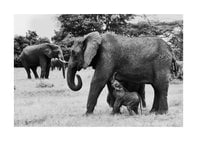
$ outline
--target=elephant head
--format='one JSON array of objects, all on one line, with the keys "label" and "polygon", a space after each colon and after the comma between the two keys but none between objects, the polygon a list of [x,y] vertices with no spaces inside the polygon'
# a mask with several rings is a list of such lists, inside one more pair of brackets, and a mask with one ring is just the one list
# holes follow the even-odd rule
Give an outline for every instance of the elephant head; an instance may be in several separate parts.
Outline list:
[{"label": "elephant head", "polygon": [[47,44],[44,44],[42,48],[43,50],[43,52],[47,57],[52,58],[57,58],[62,64],[62,68],[63,68],[62,70],[63,76],[65,79],[65,67],[66,61],[65,63],[64,58],[62,50],[60,47],[60,46],[53,44],[49,43],[45,43]]},{"label": "elephant head", "polygon": [[68,85],[73,91],[77,91],[81,89],[82,85],[82,81],[80,76],[78,75],[76,75],[78,80],[77,86],[74,81],[76,72],[82,69],[82,68],[86,69],[91,64],[92,60],[95,56],[97,53],[98,48],[101,43],[101,37],[99,33],[97,32],[93,32],[88,34],[83,37],[77,38],[74,42],[71,51],[71,53],[68,66],[67,77],[67,81]]}]

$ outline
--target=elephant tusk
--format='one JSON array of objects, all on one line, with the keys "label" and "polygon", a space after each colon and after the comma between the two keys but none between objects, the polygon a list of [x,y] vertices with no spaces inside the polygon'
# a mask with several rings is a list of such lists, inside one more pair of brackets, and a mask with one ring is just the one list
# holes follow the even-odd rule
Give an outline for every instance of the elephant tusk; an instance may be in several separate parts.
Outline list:
[{"label": "elephant tusk", "polygon": [[69,63],[64,60],[58,59],[61,63],[65,64]]}]

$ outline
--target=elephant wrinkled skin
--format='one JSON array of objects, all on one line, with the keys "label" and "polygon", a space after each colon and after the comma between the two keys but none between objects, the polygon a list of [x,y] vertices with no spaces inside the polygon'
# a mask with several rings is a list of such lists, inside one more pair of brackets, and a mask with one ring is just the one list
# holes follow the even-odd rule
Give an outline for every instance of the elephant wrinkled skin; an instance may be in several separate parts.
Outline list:
[{"label": "elephant wrinkled skin", "polygon": [[[99,95],[106,84],[109,86],[111,78],[114,72],[118,72],[117,80],[129,83],[129,85],[132,84],[142,85],[147,84],[151,84],[154,90],[154,98],[153,105],[151,111],[157,114],[165,114],[168,110],[167,94],[168,92],[169,80],[170,74],[173,68],[172,66],[175,62],[172,51],[165,41],[157,37],[134,37],[132,38],[126,37],[112,33],[108,33],[100,34],[97,32],[92,32],[82,37],[76,39],[73,44],[71,52],[71,56],[69,60],[67,78],[68,85],[72,90],[76,91],[81,89],[82,85],[82,81],[80,76],[75,73],[83,68],[85,69],[91,65],[95,70],[90,86],[89,94],[87,104],[87,109],[86,114],[90,114],[94,111]],[[79,82],[76,84],[74,80],[76,75]]]}]

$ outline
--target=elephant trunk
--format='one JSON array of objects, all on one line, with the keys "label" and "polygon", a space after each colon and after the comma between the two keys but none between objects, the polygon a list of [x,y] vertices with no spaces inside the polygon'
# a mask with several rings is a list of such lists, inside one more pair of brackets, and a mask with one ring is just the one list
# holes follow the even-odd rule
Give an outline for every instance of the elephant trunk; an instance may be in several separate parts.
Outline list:
[{"label": "elephant trunk", "polygon": [[68,65],[67,76],[67,81],[69,88],[73,90],[73,91],[77,91],[81,89],[82,85],[82,81],[80,76],[78,75],[76,75],[78,80],[77,86],[74,81],[75,80],[75,76],[77,69],[76,67],[71,64]]}]

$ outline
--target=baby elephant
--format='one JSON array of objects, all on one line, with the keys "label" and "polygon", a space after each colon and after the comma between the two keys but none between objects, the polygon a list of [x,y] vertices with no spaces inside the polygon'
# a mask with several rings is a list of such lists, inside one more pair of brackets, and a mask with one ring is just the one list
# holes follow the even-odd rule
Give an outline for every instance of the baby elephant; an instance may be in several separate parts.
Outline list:
[{"label": "baby elephant", "polygon": [[116,73],[114,73],[113,78],[111,82],[112,84],[113,89],[114,87],[113,94],[116,99],[115,98],[115,102],[113,108],[113,112],[112,112],[113,114],[118,113],[120,113],[120,108],[122,105],[126,106],[128,110],[130,115],[132,115],[132,111],[134,111],[137,115],[138,113],[138,107],[140,103],[141,114],[142,114],[141,103],[141,98],[137,92],[128,92],[119,81],[118,82],[115,78]]}]

